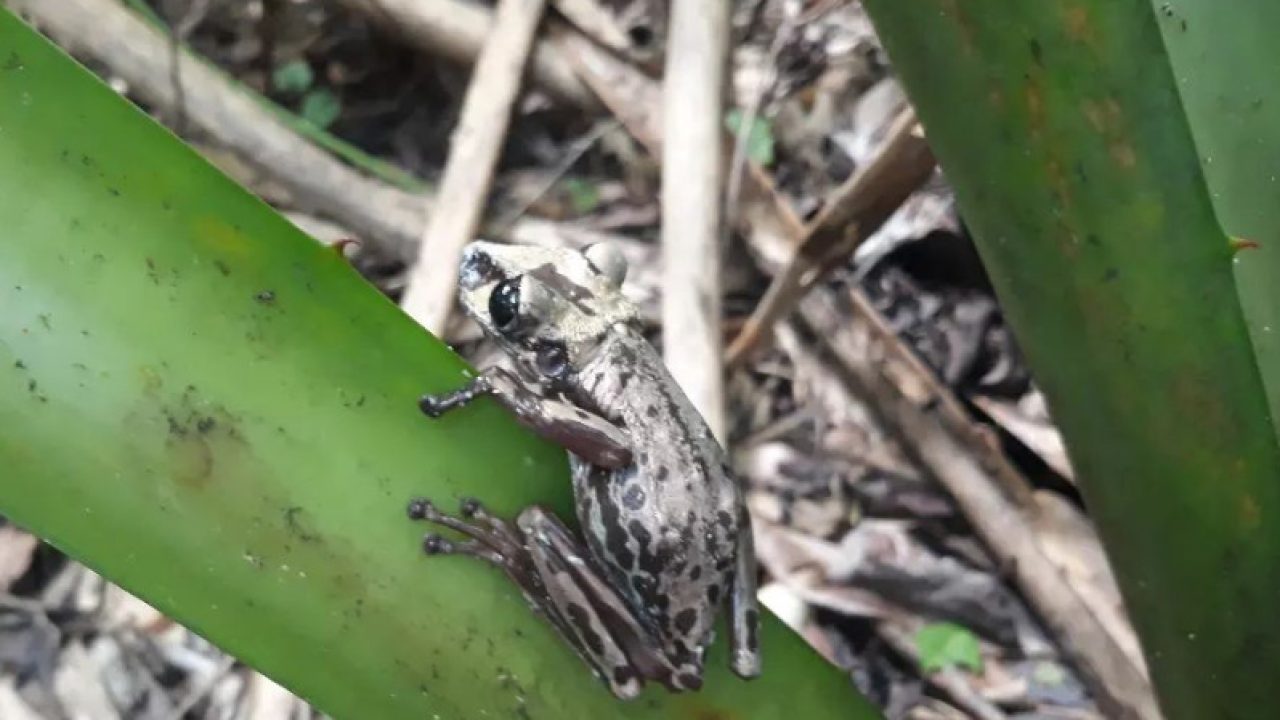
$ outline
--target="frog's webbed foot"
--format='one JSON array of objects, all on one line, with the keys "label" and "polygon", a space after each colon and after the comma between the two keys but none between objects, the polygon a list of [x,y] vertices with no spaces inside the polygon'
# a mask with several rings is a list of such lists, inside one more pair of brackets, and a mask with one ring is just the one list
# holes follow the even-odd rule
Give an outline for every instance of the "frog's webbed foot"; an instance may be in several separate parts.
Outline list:
[{"label": "frog's webbed foot", "polygon": [[423,539],[423,549],[428,555],[447,554],[457,554],[473,556],[504,568],[508,556],[517,553],[520,546],[519,539],[508,532],[504,524],[499,521],[489,523],[487,514],[482,524],[468,523],[465,519],[474,518],[480,505],[473,500],[463,499],[459,518],[441,512],[427,499],[415,499],[409,504],[408,514],[411,519],[428,521],[457,531],[468,539],[456,542],[434,533],[427,534]]},{"label": "frog's webbed foot", "polygon": [[652,638],[625,603],[591,565],[584,548],[552,513],[534,505],[521,512],[515,525],[489,514],[476,500],[464,500],[458,517],[443,513],[425,499],[412,500],[408,509],[409,517],[432,522],[460,533],[465,539],[456,542],[433,533],[424,537],[423,548],[429,554],[460,554],[480,558],[502,569],[520,588],[533,609],[546,617],[615,696],[626,700],[639,694],[646,679],[658,679],[671,687],[674,670],[654,648]]}]

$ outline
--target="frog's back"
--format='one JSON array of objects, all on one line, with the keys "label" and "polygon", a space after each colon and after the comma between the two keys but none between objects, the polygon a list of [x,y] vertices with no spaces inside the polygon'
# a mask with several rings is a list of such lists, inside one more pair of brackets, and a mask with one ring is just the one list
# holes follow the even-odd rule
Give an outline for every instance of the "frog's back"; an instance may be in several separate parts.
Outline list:
[{"label": "frog's back", "polygon": [[625,428],[632,442],[634,465],[612,473],[575,460],[575,485],[581,522],[592,551],[640,613],[651,620],[653,631],[673,645],[674,654],[697,653],[708,636],[730,585],[743,509],[740,489],[728,469],[724,452],[703,420],[669,374],[654,348],[638,334],[629,330],[613,337],[594,362],[579,370],[586,401],[606,417]]}]

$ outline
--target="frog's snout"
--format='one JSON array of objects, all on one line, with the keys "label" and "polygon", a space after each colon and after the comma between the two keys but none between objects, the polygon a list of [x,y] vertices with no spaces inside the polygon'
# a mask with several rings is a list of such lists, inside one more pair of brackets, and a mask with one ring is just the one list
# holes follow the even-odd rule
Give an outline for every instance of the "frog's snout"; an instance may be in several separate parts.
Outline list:
[{"label": "frog's snout", "polygon": [[498,267],[491,256],[482,243],[474,242],[465,247],[459,267],[459,287],[465,291],[470,291],[498,278]]}]

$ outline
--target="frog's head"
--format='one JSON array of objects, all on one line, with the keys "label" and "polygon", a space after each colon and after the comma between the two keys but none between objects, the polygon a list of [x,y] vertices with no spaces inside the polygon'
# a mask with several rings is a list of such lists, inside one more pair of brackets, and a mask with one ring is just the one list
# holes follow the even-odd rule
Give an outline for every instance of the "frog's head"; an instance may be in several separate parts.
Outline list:
[{"label": "frog's head", "polygon": [[614,325],[634,322],[637,308],[620,291],[626,272],[626,261],[615,246],[601,242],[582,251],[476,241],[466,247],[459,271],[459,298],[464,309],[488,335],[501,343],[520,369],[532,379],[556,382],[590,359]]}]

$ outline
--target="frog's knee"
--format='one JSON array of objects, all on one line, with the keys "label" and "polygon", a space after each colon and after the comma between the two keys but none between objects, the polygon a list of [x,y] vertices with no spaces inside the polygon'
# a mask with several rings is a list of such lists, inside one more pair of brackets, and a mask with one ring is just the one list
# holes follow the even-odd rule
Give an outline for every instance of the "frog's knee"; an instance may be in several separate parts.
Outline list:
[{"label": "frog's knee", "polygon": [[533,537],[533,533],[540,529],[545,529],[554,524],[554,519],[547,510],[535,505],[524,508],[518,515],[516,519],[517,526],[526,536]]}]

